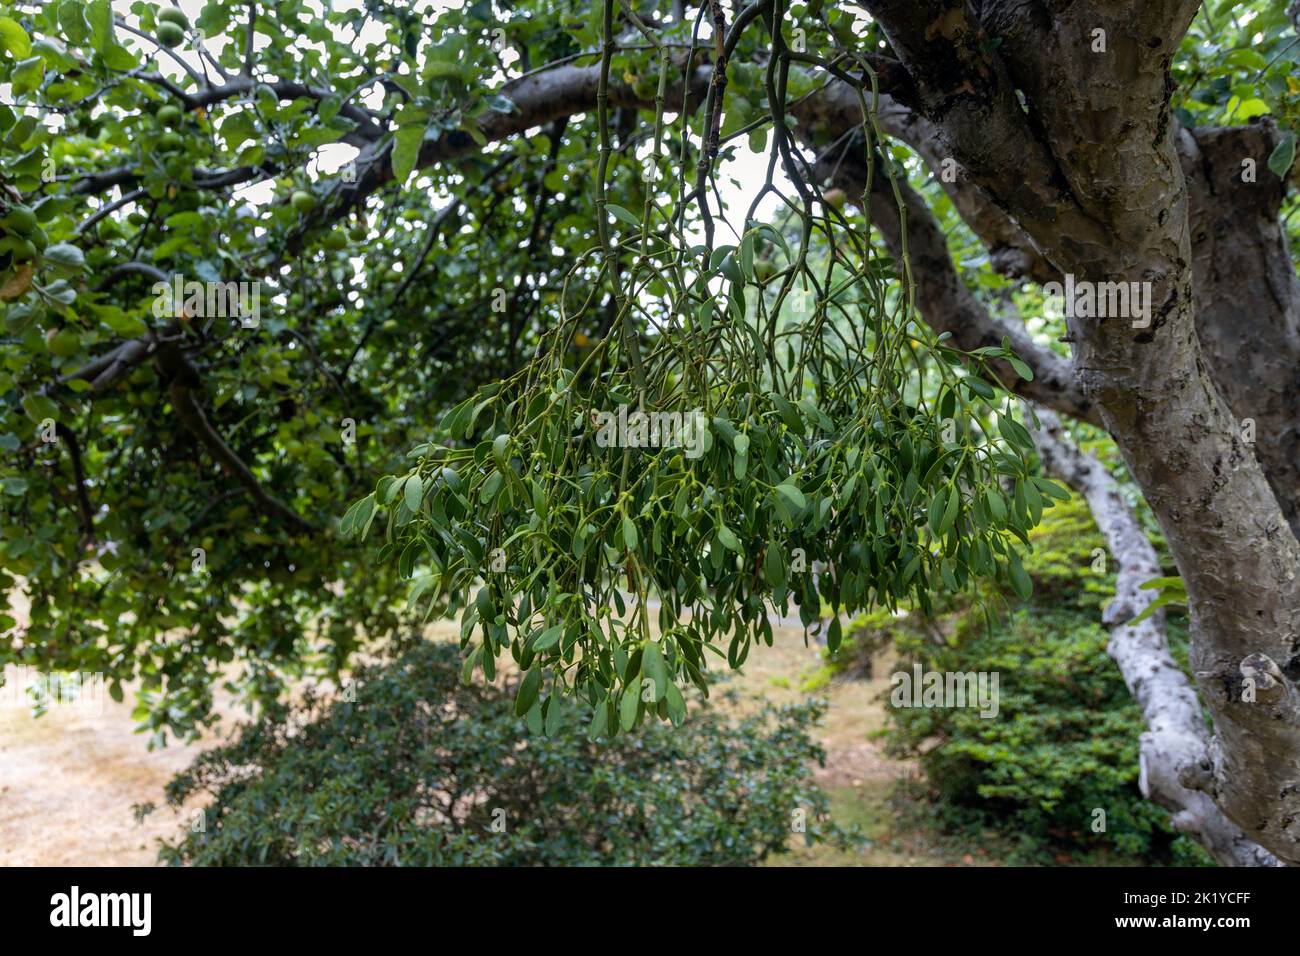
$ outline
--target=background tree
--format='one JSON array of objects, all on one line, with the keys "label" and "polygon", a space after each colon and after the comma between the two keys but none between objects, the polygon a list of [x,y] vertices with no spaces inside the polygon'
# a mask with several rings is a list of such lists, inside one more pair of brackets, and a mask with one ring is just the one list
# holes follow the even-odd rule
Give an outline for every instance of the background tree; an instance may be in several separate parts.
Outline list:
[{"label": "background tree", "polygon": [[[0,108],[5,344],[0,383],[0,445],[6,451],[4,580],[30,594],[30,623],[10,626],[7,659],[144,679],[140,719],[182,732],[207,718],[216,668],[238,658],[248,694],[273,697],[286,674],[342,668],[359,641],[394,629],[402,576],[445,603],[463,600],[489,534],[455,543],[467,515],[436,511],[461,491],[442,466],[469,448],[476,470],[465,476],[488,516],[546,512],[518,432],[497,447],[490,426],[520,420],[544,382],[587,400],[690,394],[685,365],[647,383],[636,372],[681,346],[699,360],[761,358],[743,393],[707,376],[701,396],[734,402],[704,463],[723,504],[697,558],[735,551],[734,573],[711,557],[710,593],[744,599],[668,643],[572,632],[583,603],[546,593],[550,627],[535,628],[484,586],[466,612],[471,667],[508,647],[628,726],[647,708],[625,694],[647,672],[689,680],[714,636],[732,633],[731,664],[763,630],[762,598],[793,599],[810,622],[821,606],[916,601],[985,573],[1018,579],[1015,541],[1053,492],[1029,467],[1030,437],[982,375],[1049,409],[1109,431],[1162,529],[1191,609],[1193,686],[1168,658],[1161,613],[1133,620],[1154,598],[1151,548],[1107,473],[1077,451],[1054,416],[1026,417],[1044,462],[1087,496],[1120,569],[1110,651],[1147,716],[1142,785],[1224,863],[1300,861],[1296,671],[1300,640],[1296,387],[1300,289],[1284,214],[1295,157],[1295,26],[1281,4],[908,2],[668,5],[472,4],[445,12],[375,4],[326,14],[308,4],[206,4],[193,23],[142,3],[115,14],[107,0],[17,6],[0,24],[11,102]],[[658,559],[645,507],[693,466],[660,455],[637,508],[594,530],[603,581],[615,567],[642,566],[672,611],[708,597]],[[1020,321],[1015,300],[1063,278],[1151,284],[1151,323],[1067,316],[1068,358],[1036,320]],[[256,331],[211,316],[155,315],[153,283],[173,276],[262,282],[268,303]],[[766,182],[789,202],[791,230],[741,219],[732,242],[717,202],[718,158],[750,147],[769,151]],[[765,526],[729,527],[726,509],[801,531],[830,561],[821,579],[759,565],[775,549]],[[640,283],[657,235],[682,254],[647,296],[691,307],[681,337],[619,284]],[[560,457],[550,469],[563,506],[607,495],[600,463]],[[335,532],[361,530],[392,494],[390,518],[409,508],[383,563]],[[828,349],[830,330],[783,326],[795,280],[814,289],[817,315],[861,334]],[[608,641],[611,665],[568,672],[577,642]],[[970,412],[957,465],[939,428],[959,404]],[[968,268],[952,248],[979,240],[988,260]],[[810,406],[786,411],[770,396],[808,388]],[[356,158],[328,175],[320,157],[345,146]],[[587,308],[569,311],[565,281],[587,292]],[[894,260],[887,264],[865,238],[868,221]],[[424,534],[438,587],[419,565]],[[867,473],[859,501],[841,492]],[[812,481],[779,479],[794,464]],[[851,432],[855,408],[873,431]],[[828,262],[820,286],[808,262]]]}]

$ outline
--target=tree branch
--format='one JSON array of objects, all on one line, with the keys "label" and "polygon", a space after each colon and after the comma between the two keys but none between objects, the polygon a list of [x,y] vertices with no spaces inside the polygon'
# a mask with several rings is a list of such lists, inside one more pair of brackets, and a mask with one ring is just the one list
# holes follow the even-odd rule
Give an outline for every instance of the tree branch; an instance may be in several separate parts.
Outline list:
[{"label": "tree branch", "polygon": [[[315,530],[309,522],[263,488],[247,466],[213,428],[192,392],[199,380],[199,372],[181,351],[176,335],[159,335],[152,331],[140,338],[126,342],[63,379],[94,377],[92,394],[99,394],[133,367],[153,355],[163,380],[169,383],[169,392],[174,410],[182,423],[213,456],[226,472],[245,488],[264,513],[280,518],[299,530]],[[100,286],[104,289],[127,275],[139,274],[155,282],[167,282],[167,276],[161,269],[144,263],[132,262],[117,267]]]},{"label": "tree branch", "polygon": [[[985,346],[1000,346],[1004,337],[1035,374],[1032,381],[1023,381],[1006,362],[993,367],[1005,387],[1081,420],[1100,425],[1098,411],[1077,385],[1070,361],[1034,341],[1022,325],[1002,322],[991,314],[962,281],[950,256],[945,235],[924,201],[905,181],[898,182],[906,210],[906,241],[916,285],[916,304],[923,318],[937,332],[952,332],[954,342],[967,352]],[[904,229],[895,197],[884,170],[878,170],[873,178],[871,205],[872,225],[879,230],[893,256],[902,261]],[[855,200],[863,195],[867,179],[864,159],[856,151],[845,155],[822,155],[817,164],[818,175],[831,176],[838,187]]]},{"label": "tree branch", "polygon": [[178,377],[172,380],[169,390],[172,405],[183,424],[213,456],[226,472],[243,486],[264,513],[281,519],[301,531],[314,531],[313,526],[280,500],[267,492],[248,468],[212,427],[198,402],[194,399],[191,388],[183,378]]},{"label": "tree branch", "polygon": [[[1204,127],[1178,131],[1179,156],[1188,190],[1188,224],[1191,235],[1197,335],[1217,388],[1239,421],[1242,434],[1253,433],[1253,449],[1293,531],[1300,535],[1300,285],[1287,236],[1278,223],[1279,210],[1286,194],[1286,183],[1269,171],[1266,160],[1282,136],[1270,117],[1247,126],[1226,128]],[[1248,176],[1242,162],[1253,161],[1255,176]]]},{"label": "tree branch", "polygon": [[83,533],[82,548],[95,542],[93,511],[88,495],[82,456],[78,439],[72,430],[61,423],[56,423],[56,435],[68,445],[73,468],[75,487]]}]

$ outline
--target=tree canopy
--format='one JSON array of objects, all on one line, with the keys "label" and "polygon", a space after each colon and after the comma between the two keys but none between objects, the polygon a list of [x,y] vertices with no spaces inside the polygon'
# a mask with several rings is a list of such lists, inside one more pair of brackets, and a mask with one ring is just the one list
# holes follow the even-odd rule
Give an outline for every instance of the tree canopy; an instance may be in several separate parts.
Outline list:
[{"label": "tree canopy", "polygon": [[[0,617],[0,661],[106,674],[114,694],[139,679],[138,720],[160,740],[209,721],[214,684],[230,680],[250,701],[273,701],[292,677],[347,670],[356,651],[438,613],[461,615],[465,679],[492,678],[503,654],[522,670],[515,707],[542,733],[572,709],[590,713],[593,738],[687,716],[682,689],[773,638],[768,610],[797,616],[835,648],[841,611],[930,607],[937,596],[997,578],[1026,595],[1028,532],[1070,483],[1088,499],[1120,571],[1106,617],[1115,658],[1155,732],[1144,740],[1144,786],[1225,862],[1298,860],[1293,751],[1300,747],[1293,672],[1300,649],[1300,434],[1296,414],[1300,305],[1290,213],[1300,95],[1295,5],[1174,2],[1021,5],[999,2],[557,2],[185,4],[16,3],[0,19],[0,451],[0,586],[31,608]],[[1216,724],[1213,742],[1200,721],[1196,686],[1169,662],[1157,596],[1157,555],[1117,479],[1078,445],[1113,439],[1181,574],[1164,584],[1192,608],[1194,678]],[[1119,316],[1053,305],[1050,293],[1075,286],[1148,293],[1148,311]]]}]

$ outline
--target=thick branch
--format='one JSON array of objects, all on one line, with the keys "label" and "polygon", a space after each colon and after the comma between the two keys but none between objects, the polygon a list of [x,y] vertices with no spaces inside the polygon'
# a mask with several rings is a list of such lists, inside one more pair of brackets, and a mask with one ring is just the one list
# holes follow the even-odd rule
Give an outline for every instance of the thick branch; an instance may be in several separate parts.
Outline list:
[{"label": "thick branch", "polygon": [[180,377],[171,383],[169,392],[172,404],[182,422],[230,476],[240,483],[264,513],[281,519],[302,531],[314,530],[312,525],[281,501],[267,492],[248,468],[212,427],[202,409],[193,396],[190,386]]},{"label": "thick branch", "polygon": [[[496,142],[567,116],[594,110],[599,82],[599,68],[565,65],[510,82],[499,93],[514,104],[510,113],[491,113],[479,120],[479,133],[486,142]],[[338,220],[393,178],[390,141],[384,140],[364,148],[356,159],[357,176],[354,183],[336,183],[326,202],[304,220],[302,234]],[[476,152],[480,147],[477,140],[464,131],[452,131],[422,145],[415,168],[421,169]],[[708,89],[712,66],[699,66],[692,71],[689,89],[684,90],[680,82],[669,88],[668,102],[680,102],[685,93],[691,108],[696,107]],[[610,108],[653,109],[653,99],[638,93],[633,87],[611,79],[608,92]],[[291,252],[298,242],[290,241]]]},{"label": "thick branch", "polygon": [[[312,525],[276,497],[267,492],[245,464],[213,428],[193,394],[199,380],[199,372],[182,352],[177,341],[179,334],[173,323],[172,334],[158,334],[152,331],[140,338],[126,342],[63,379],[93,378],[93,394],[101,391],[152,354],[164,379],[169,382],[169,392],[173,407],[182,423],[214,457],[226,472],[244,487],[264,513],[280,518],[300,530],[313,531]],[[167,282],[167,275],[156,267],[143,263],[131,262],[118,267],[101,286],[106,288],[127,275],[142,275],[154,282]]]},{"label": "thick branch", "polygon": [[[1059,273],[1042,255],[1023,231],[970,177],[957,161],[942,150],[942,138],[937,128],[917,111],[904,105],[894,96],[882,93],[876,105],[877,118],[882,130],[917,151],[953,202],[960,216],[988,249],[993,270],[1009,277],[1030,279],[1042,283],[1059,279]],[[837,79],[798,106],[795,112],[809,129],[801,131],[806,142],[830,143],[861,123],[861,107],[856,87]]]},{"label": "thick branch", "polygon": [[[1004,337],[1010,340],[1013,349],[1035,373],[1032,382],[1021,379],[1009,365],[1000,362],[993,368],[1006,387],[1080,420],[1100,424],[1097,410],[1078,387],[1070,361],[1034,341],[1022,324],[1005,323],[994,317],[966,286],[953,263],[944,234],[926,203],[905,181],[898,182],[907,212],[906,241],[916,288],[916,304],[923,318],[937,332],[952,332],[954,342],[967,352],[984,346],[1000,346]],[[872,224],[879,230],[892,254],[902,262],[904,227],[886,172],[879,169],[873,179],[871,206]],[[852,197],[861,197],[866,187],[865,161],[855,154],[823,156],[818,165],[818,174],[832,175],[836,185]]]}]

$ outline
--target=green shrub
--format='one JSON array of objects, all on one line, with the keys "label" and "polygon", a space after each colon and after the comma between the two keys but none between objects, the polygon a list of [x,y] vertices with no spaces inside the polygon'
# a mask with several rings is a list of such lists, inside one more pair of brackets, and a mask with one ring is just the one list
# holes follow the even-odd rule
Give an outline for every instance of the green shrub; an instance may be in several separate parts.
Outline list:
[{"label": "green shrub", "polygon": [[[1033,583],[1032,603],[1042,607],[1071,608],[1093,612],[1090,616],[1099,619],[1102,607],[1114,594],[1114,570],[1110,563],[1109,551],[1086,503],[1080,496],[1076,495],[1068,501],[1056,503],[1054,507],[1044,511],[1041,523],[1029,534],[1033,550],[1024,558],[1024,566]],[[1106,563],[1104,571],[1093,570],[1095,549],[1104,550]],[[1008,590],[1001,593],[1017,603]]]},{"label": "green shrub", "polygon": [[458,652],[446,644],[420,644],[390,664],[372,666],[358,674],[355,703],[310,696],[244,727],[232,744],[209,751],[169,784],[166,798],[175,806],[196,793],[211,796],[204,829],[161,848],[166,862],[202,865],[750,864],[787,848],[795,822],[806,821],[806,839],[849,844],[854,836],[826,822],[827,798],[812,784],[810,764],[825,756],[810,734],[825,704],[768,708],[734,724],[702,704],[681,730],[658,724],[609,742],[588,742],[585,732],[590,716],[577,713],[550,736],[530,736],[512,710],[514,688],[460,684]]},{"label": "green shrub", "polygon": [[[906,635],[897,642],[908,667],[916,660],[928,671],[983,671],[999,673],[999,711],[995,719],[983,719],[976,708],[890,708],[887,750],[895,755],[919,756],[945,822],[974,830],[991,826],[1020,838],[1029,856],[1095,851],[1139,858],[1146,862],[1190,862],[1188,844],[1175,842],[1166,811],[1143,799],[1137,786],[1141,715],[1105,650],[1108,632],[1093,619],[1077,612],[1018,609],[991,630],[970,616],[962,620],[953,643],[940,647]],[[1105,832],[1092,831],[1097,809],[1105,812]]]},{"label": "green shrub", "polygon": [[[894,756],[919,758],[927,780],[933,811],[944,825],[973,835],[992,828],[1016,839],[1029,859],[1049,859],[1060,853],[1136,858],[1144,862],[1202,863],[1209,860],[1196,844],[1171,832],[1167,812],[1142,798],[1137,785],[1142,718],[1106,648],[1109,637],[1100,615],[1114,588],[1113,568],[1093,570],[1093,549],[1105,546],[1085,503],[1077,497],[1044,512],[1042,523],[1030,534],[1034,549],[1023,562],[1034,583],[1033,597],[1025,603],[1007,591],[985,593],[982,605],[950,605],[942,616],[929,620],[914,612],[903,618],[876,617],[857,621],[833,665],[843,674],[863,673],[866,660],[891,643],[900,656],[898,668],[909,672],[915,662],[933,672],[998,672],[1000,710],[995,718],[983,719],[976,708],[887,708],[886,748]],[[1168,628],[1175,658],[1185,665],[1185,630],[1176,619]],[[1094,810],[1105,810],[1105,832],[1093,833]]]}]

